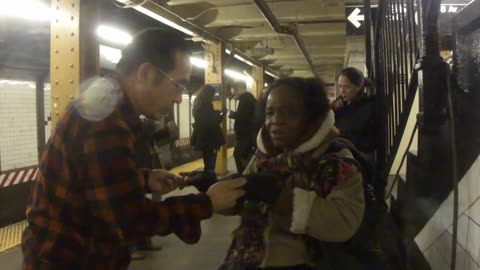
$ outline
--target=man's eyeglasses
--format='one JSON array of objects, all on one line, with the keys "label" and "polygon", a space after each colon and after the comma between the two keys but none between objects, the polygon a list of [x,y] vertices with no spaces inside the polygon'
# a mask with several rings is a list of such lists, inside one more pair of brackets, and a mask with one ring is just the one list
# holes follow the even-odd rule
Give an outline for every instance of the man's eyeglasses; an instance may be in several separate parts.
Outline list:
[{"label": "man's eyeglasses", "polygon": [[162,70],[158,68],[157,69],[160,73],[166,77],[176,86],[177,90],[183,91],[187,90],[187,84],[176,81],[176,80]]}]

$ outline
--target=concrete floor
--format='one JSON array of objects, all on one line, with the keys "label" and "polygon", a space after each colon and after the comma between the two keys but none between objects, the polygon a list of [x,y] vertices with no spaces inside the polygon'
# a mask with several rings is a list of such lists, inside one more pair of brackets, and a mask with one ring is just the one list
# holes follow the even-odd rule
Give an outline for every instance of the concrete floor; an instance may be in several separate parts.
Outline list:
[{"label": "concrete floor", "polygon": [[[239,222],[238,217],[227,217],[218,215],[214,215],[212,219],[204,221],[202,224],[203,233],[200,241],[194,245],[187,245],[173,235],[165,237],[156,237],[152,240],[159,243],[164,247],[159,251],[146,252],[146,259],[139,261],[132,261],[129,270],[189,270],[193,269],[206,270],[211,270],[218,269],[224,258],[230,243],[230,233],[235,229]],[[22,259],[21,250],[18,246],[10,250],[0,254],[0,269],[5,270],[16,270],[20,269]]]},{"label": "concrete floor", "polygon": [[[155,237],[154,241],[160,243],[164,248],[159,251],[146,252],[147,256],[146,259],[139,261],[133,261],[128,270],[189,270],[193,269],[206,270],[211,270],[218,269],[225,256],[231,240],[230,235],[239,223],[239,217],[228,217],[215,215],[210,219],[202,222],[202,236],[199,242],[194,245],[187,245],[173,235],[165,237]],[[20,247],[18,246],[0,254],[0,270],[16,270],[21,269],[22,256]],[[197,192],[195,188],[187,188],[181,191],[174,191],[167,196],[175,196]],[[228,165],[229,171],[235,171],[235,165],[231,155],[228,159]]]}]

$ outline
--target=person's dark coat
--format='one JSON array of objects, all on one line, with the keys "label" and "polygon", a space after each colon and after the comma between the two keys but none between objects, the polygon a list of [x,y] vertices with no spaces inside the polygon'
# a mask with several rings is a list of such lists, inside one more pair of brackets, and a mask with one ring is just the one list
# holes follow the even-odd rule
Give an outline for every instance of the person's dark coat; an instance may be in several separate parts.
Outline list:
[{"label": "person's dark coat", "polygon": [[242,138],[255,138],[256,135],[255,118],[256,98],[249,92],[245,92],[239,96],[238,101],[239,99],[238,107],[236,112],[230,112],[229,117],[235,120],[234,127],[234,131],[236,136]]},{"label": "person's dark coat", "polygon": [[373,98],[362,92],[348,104],[344,101],[342,101],[341,106],[335,110],[335,126],[340,130],[340,136],[349,140],[361,151],[367,153],[372,153],[375,149],[375,107]]},{"label": "person's dark coat", "polygon": [[206,103],[198,104],[199,107],[193,112],[193,116],[195,120],[193,126],[194,128],[192,134],[191,140],[191,144],[198,150],[213,149],[217,149],[221,146],[225,144],[225,139],[222,131],[220,125],[221,120],[222,122],[222,117],[218,111],[214,110],[212,103],[208,102]]}]

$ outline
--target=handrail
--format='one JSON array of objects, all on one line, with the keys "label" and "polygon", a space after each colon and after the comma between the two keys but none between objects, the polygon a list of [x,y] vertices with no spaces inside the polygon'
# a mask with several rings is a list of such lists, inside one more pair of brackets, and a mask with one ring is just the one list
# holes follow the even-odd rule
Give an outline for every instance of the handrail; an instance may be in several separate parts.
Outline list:
[{"label": "handrail", "polygon": [[418,86],[418,72],[416,64],[419,57],[418,28],[415,22],[415,0],[387,0],[379,2],[376,18],[375,37],[373,52],[375,56],[373,78],[376,82],[377,121],[379,125],[378,135],[380,139],[377,149],[377,164],[383,177],[387,177],[396,155],[402,139]]}]

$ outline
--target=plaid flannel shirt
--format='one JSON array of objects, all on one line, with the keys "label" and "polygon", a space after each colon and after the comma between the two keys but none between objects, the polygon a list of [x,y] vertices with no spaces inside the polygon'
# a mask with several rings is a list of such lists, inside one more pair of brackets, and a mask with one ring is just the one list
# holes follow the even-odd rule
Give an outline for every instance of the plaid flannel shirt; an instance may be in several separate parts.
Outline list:
[{"label": "plaid flannel shirt", "polygon": [[191,195],[169,198],[162,202],[154,202],[146,198],[145,181],[137,165],[136,146],[141,129],[139,117],[126,97],[122,97],[108,117],[99,121],[91,122],[81,117],[73,101],[59,120],[40,162],[40,168],[27,210],[28,226],[23,233],[22,246],[24,257],[23,269],[127,269],[130,262],[128,244],[154,234],[163,235],[174,233],[186,243],[194,243],[199,240],[201,232],[200,221],[212,216],[211,202],[206,194]]}]

